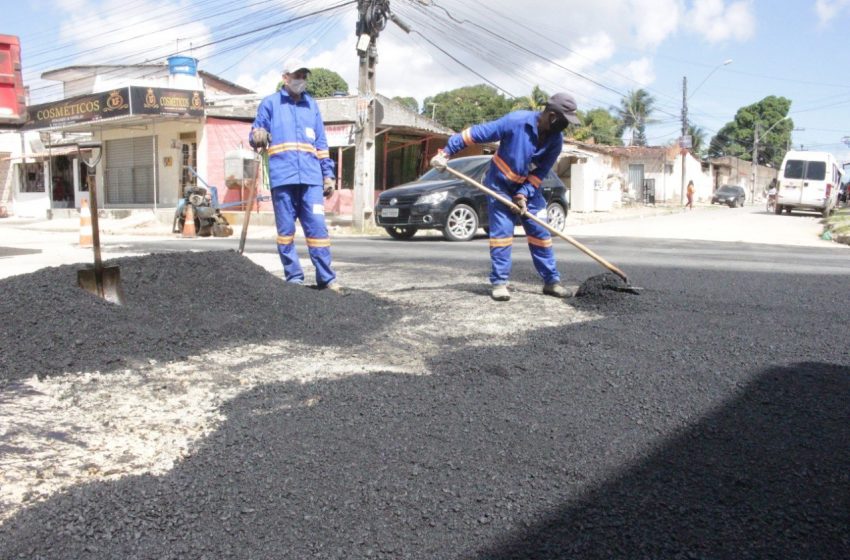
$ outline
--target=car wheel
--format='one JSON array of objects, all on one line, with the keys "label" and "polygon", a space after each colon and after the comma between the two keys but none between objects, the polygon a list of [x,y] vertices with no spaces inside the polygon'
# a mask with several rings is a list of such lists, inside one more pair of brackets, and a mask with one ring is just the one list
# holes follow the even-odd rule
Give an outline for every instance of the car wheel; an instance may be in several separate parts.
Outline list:
[{"label": "car wheel", "polygon": [[557,202],[552,202],[547,207],[547,221],[549,225],[557,231],[561,232],[564,231],[565,227],[567,212],[561,204]]},{"label": "car wheel", "polygon": [[785,209],[786,213],[790,215],[792,212],[792,208],[790,206],[786,206]]},{"label": "car wheel", "polygon": [[414,227],[393,226],[385,227],[385,229],[390,236],[395,239],[400,240],[404,240],[412,238],[418,230],[418,228]]},{"label": "car wheel", "polygon": [[736,199],[732,199],[734,200],[730,201],[729,206],[731,208],[736,208],[738,205],[738,200]]},{"label": "car wheel", "polygon": [[473,208],[465,204],[457,204],[451,209],[446,218],[446,223],[443,229],[443,234],[448,241],[467,241],[472,239],[477,231],[479,222],[478,217]]}]

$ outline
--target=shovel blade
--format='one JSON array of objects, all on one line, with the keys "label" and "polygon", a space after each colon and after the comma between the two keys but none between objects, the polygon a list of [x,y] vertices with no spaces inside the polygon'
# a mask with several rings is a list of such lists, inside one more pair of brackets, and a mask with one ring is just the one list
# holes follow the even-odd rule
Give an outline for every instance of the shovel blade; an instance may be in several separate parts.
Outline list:
[{"label": "shovel blade", "polygon": [[104,267],[99,271],[92,269],[88,269],[78,270],[78,285],[86,291],[111,303],[118,305],[124,305],[124,296],[120,278],[120,268],[117,266]]}]

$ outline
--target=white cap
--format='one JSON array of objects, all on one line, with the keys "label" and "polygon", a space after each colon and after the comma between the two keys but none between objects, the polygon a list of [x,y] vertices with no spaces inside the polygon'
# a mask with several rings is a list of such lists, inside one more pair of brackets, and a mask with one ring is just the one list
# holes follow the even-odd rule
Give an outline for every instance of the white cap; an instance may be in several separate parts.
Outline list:
[{"label": "white cap", "polygon": [[300,60],[295,59],[287,61],[283,68],[283,74],[289,74],[296,73],[302,71],[306,73],[310,73],[310,69]]}]

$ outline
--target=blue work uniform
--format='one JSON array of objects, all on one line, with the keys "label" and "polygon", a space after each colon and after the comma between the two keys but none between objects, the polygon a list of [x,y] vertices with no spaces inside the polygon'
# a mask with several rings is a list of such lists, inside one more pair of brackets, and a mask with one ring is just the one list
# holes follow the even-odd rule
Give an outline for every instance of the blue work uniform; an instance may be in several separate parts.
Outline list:
[{"label": "blue work uniform", "polygon": [[[295,220],[300,220],[305,236],[310,258],[316,269],[317,286],[323,287],[333,282],[337,276],[331,267],[330,241],[324,215],[323,178],[334,177],[334,162],[330,158],[322,119],[316,101],[305,92],[297,103],[284,88],[262,100],[251,130],[262,127],[270,133],[270,144],[268,148],[270,185],[276,223],[278,251],[284,268],[285,278],[288,282],[303,283],[304,276],[294,244]],[[248,140],[253,145],[251,133]]]},{"label": "blue work uniform", "polygon": [[[541,188],[542,182],[557,160],[563,145],[563,135],[559,133],[549,135],[542,145],[538,146],[538,112],[524,110],[509,113],[498,120],[472,126],[450,137],[444,150],[447,155],[451,155],[473,144],[499,141],[499,147],[492,160],[484,180],[486,185],[508,198],[521,194],[527,198],[528,212],[545,221],[547,217],[546,201]],[[493,285],[507,284],[511,268],[511,252],[514,236],[515,216],[508,207],[492,197],[488,197],[491,268],[490,280]],[[551,235],[546,229],[529,219],[523,217],[522,222],[535,268],[546,284],[557,283],[560,279],[553,252]]]}]

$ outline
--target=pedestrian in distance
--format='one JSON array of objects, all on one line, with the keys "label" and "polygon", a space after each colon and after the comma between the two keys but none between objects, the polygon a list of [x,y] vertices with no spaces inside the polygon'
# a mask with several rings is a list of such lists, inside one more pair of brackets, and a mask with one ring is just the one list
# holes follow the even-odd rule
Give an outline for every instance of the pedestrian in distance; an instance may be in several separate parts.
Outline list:
[{"label": "pedestrian in distance", "polygon": [[316,270],[316,281],[318,288],[339,292],[336,275],[331,266],[330,240],[325,220],[323,196],[328,197],[333,193],[335,182],[335,165],[330,157],[322,118],[316,102],[306,91],[306,80],[310,70],[299,64],[287,64],[283,73],[283,87],[277,92],[264,98],[260,104],[249,137],[250,146],[265,149],[269,157],[269,169],[271,192],[277,231],[277,245],[287,283],[304,284],[304,275],[294,243],[295,221],[300,221],[306,240],[309,256]]},{"label": "pedestrian in distance", "polygon": [[693,201],[695,190],[694,184],[692,180],[688,182],[686,193],[687,198],[687,202],[686,207],[693,211]]},{"label": "pedestrian in distance", "polygon": [[566,93],[557,93],[549,99],[543,111],[520,110],[509,113],[494,121],[472,126],[450,137],[446,146],[431,159],[431,166],[444,170],[450,156],[473,144],[499,142],[499,147],[491,162],[484,180],[485,185],[513,201],[520,210],[514,210],[488,196],[489,238],[491,265],[490,282],[492,286],[491,298],[498,301],[508,301],[511,297],[507,286],[512,265],[511,256],[516,215],[520,215],[533,263],[544,284],[542,293],[561,298],[569,294],[561,284],[553,252],[551,235],[546,229],[523,215],[527,212],[541,219],[546,220],[546,202],[541,187],[543,181],[559,157],[563,146],[563,130],[570,124],[581,124],[576,112],[577,106],[573,97]]}]

